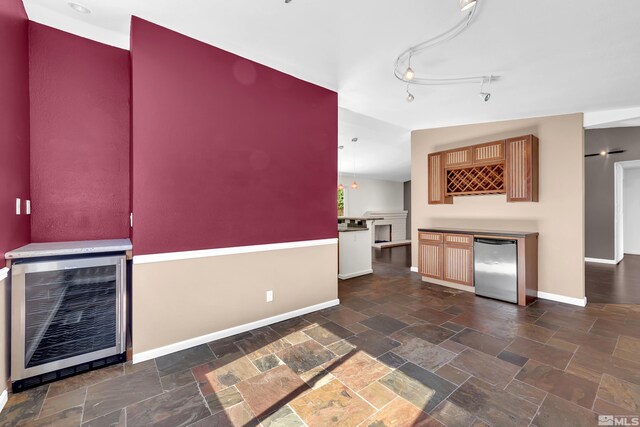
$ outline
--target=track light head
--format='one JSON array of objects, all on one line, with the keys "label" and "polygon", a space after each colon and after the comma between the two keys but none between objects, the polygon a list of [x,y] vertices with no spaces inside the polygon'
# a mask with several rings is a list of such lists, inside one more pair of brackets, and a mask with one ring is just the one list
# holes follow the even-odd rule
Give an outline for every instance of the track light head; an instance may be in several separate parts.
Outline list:
[{"label": "track light head", "polygon": [[409,85],[407,85],[406,94],[407,94],[406,99],[407,102],[409,103],[413,102],[415,98],[413,94],[409,92]]},{"label": "track light head", "polygon": [[404,75],[404,80],[406,81],[410,81],[414,79],[415,75],[415,74],[414,70],[410,67],[408,67],[405,72]]},{"label": "track light head", "polygon": [[479,95],[479,96],[484,102],[488,102],[490,100],[491,94],[489,93],[484,92],[480,92]]},{"label": "track light head", "polygon": [[462,12],[466,11],[472,8],[476,5],[477,1],[475,0],[459,0],[459,5]]}]

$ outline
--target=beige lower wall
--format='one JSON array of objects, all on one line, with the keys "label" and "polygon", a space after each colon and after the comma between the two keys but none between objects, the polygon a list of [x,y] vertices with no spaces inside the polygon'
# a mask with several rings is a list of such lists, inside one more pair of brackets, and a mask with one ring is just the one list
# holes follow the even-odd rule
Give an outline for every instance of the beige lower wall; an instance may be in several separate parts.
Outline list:
[{"label": "beige lower wall", "polygon": [[[412,265],[417,266],[417,229],[429,226],[502,230],[539,231],[539,291],[576,298],[584,298],[584,135],[582,114],[565,115],[414,131],[412,135],[412,198]],[[427,155],[432,152],[518,136],[534,133],[540,140],[539,203],[506,203],[506,195],[455,197],[452,205],[427,205]]]},{"label": "beige lower wall", "polygon": [[10,347],[9,343],[10,335],[9,326],[10,328],[10,310],[9,287],[9,279],[0,280],[0,394],[6,389],[7,381],[9,377],[10,355],[9,351]]},{"label": "beige lower wall", "polygon": [[[266,318],[337,299],[337,243],[319,246],[182,260],[150,263],[133,265],[132,299],[133,353],[136,354]],[[266,290],[274,290],[274,302],[266,303]]]}]

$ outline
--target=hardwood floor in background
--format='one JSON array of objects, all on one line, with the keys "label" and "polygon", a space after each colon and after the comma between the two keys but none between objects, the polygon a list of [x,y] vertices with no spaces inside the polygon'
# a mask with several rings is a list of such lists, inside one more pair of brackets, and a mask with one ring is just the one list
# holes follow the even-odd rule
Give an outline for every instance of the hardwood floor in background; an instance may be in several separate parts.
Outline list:
[{"label": "hardwood floor in background", "polygon": [[628,255],[628,253],[618,265],[613,265],[585,262],[585,271],[586,293],[588,303],[631,304],[640,304],[640,255]]}]

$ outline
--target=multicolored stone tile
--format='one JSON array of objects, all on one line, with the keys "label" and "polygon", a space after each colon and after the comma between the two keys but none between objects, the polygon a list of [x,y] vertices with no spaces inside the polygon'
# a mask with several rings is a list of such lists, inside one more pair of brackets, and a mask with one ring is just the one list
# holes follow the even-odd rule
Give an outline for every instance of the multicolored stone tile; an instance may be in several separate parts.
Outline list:
[{"label": "multicolored stone tile", "polygon": [[336,356],[314,340],[310,340],[283,350],[277,353],[277,356],[288,366],[295,372],[299,374],[303,373],[309,370],[332,360]]},{"label": "multicolored stone tile", "polygon": [[520,381],[575,403],[586,408],[591,408],[595,399],[596,393],[599,385],[583,378],[543,364],[536,361],[530,360],[526,364],[520,371],[515,378]]},{"label": "multicolored stone tile", "polygon": [[379,382],[423,411],[428,412],[432,410],[452,392],[456,389],[456,385],[410,362],[408,362],[381,379]]},{"label": "multicolored stone tile", "polygon": [[192,368],[192,372],[198,384],[203,395],[205,396],[212,393],[217,392],[234,385],[244,380],[259,374],[260,372],[246,356],[238,357],[235,355],[229,355],[224,357],[202,365]]},{"label": "multicolored stone tile", "polygon": [[597,394],[598,397],[612,403],[629,411],[636,413],[640,412],[640,386],[606,374],[604,374]]},{"label": "multicolored stone tile", "polygon": [[222,411],[244,401],[243,397],[235,386],[231,386],[219,392],[208,395],[204,398],[211,413],[212,414]]},{"label": "multicolored stone tile", "polygon": [[447,350],[437,345],[432,344],[419,338],[411,337],[399,347],[393,350],[394,353],[405,359],[410,361],[423,368],[432,371],[436,370],[456,357],[456,353]]},{"label": "multicolored stone tile", "polygon": [[340,359],[329,371],[343,383],[354,391],[358,391],[389,373],[391,370],[383,364],[362,352],[355,352],[347,355]]},{"label": "multicolored stone tile", "polygon": [[510,382],[518,372],[520,368],[512,364],[474,350],[467,349],[450,362],[449,364],[489,383],[504,388]]},{"label": "multicolored stone tile", "polygon": [[337,379],[322,387],[293,400],[290,405],[306,424],[312,426],[321,426],[333,424],[349,427],[358,425],[375,412],[375,410],[372,406],[362,399],[354,392],[350,390]]},{"label": "multicolored stone tile", "polygon": [[354,335],[352,331],[333,322],[329,322],[306,330],[304,333],[321,344],[327,346],[333,343]]},{"label": "multicolored stone tile", "polygon": [[260,418],[264,417],[278,410],[289,402],[302,394],[309,388],[307,384],[288,367],[283,365],[243,381],[236,386],[255,415]]},{"label": "multicolored stone tile", "polygon": [[191,424],[209,416],[210,412],[202,397],[199,392],[197,385],[194,383],[159,395],[132,405],[127,407],[126,411],[127,419],[127,425],[134,426],[171,427]]},{"label": "multicolored stone tile", "polygon": [[381,410],[369,418],[361,425],[369,427],[378,427],[383,426],[387,427],[422,426],[430,426],[434,427],[443,425],[405,400],[400,397],[398,397]]},{"label": "multicolored stone tile", "polygon": [[596,414],[590,410],[553,395],[549,394],[545,399],[533,420],[533,425],[541,427],[573,427],[598,426],[598,419]]},{"label": "multicolored stone tile", "polygon": [[359,395],[362,397],[375,407],[379,409],[383,407],[397,397],[395,393],[385,386],[378,382],[374,382],[363,389],[359,391]]},{"label": "multicolored stone tile", "polygon": [[477,378],[472,377],[455,391],[451,395],[448,399],[458,406],[472,414],[495,425],[528,425],[535,414],[537,410],[537,406],[530,402],[519,398],[505,391],[500,387],[496,387]]}]

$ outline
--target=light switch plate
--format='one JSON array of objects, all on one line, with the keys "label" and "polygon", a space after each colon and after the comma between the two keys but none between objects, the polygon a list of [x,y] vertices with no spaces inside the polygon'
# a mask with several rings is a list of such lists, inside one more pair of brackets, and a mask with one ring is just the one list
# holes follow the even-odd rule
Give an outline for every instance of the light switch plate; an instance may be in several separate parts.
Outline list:
[{"label": "light switch plate", "polygon": [[31,214],[31,204],[30,200],[26,200],[25,211],[26,209],[26,214],[29,215]]},{"label": "light switch plate", "polygon": [[266,301],[268,302],[272,302],[273,300],[273,292],[274,291],[270,290],[266,292]]},{"label": "light switch plate", "polygon": [[21,200],[20,198],[16,198],[16,215],[20,215],[21,213]]}]

